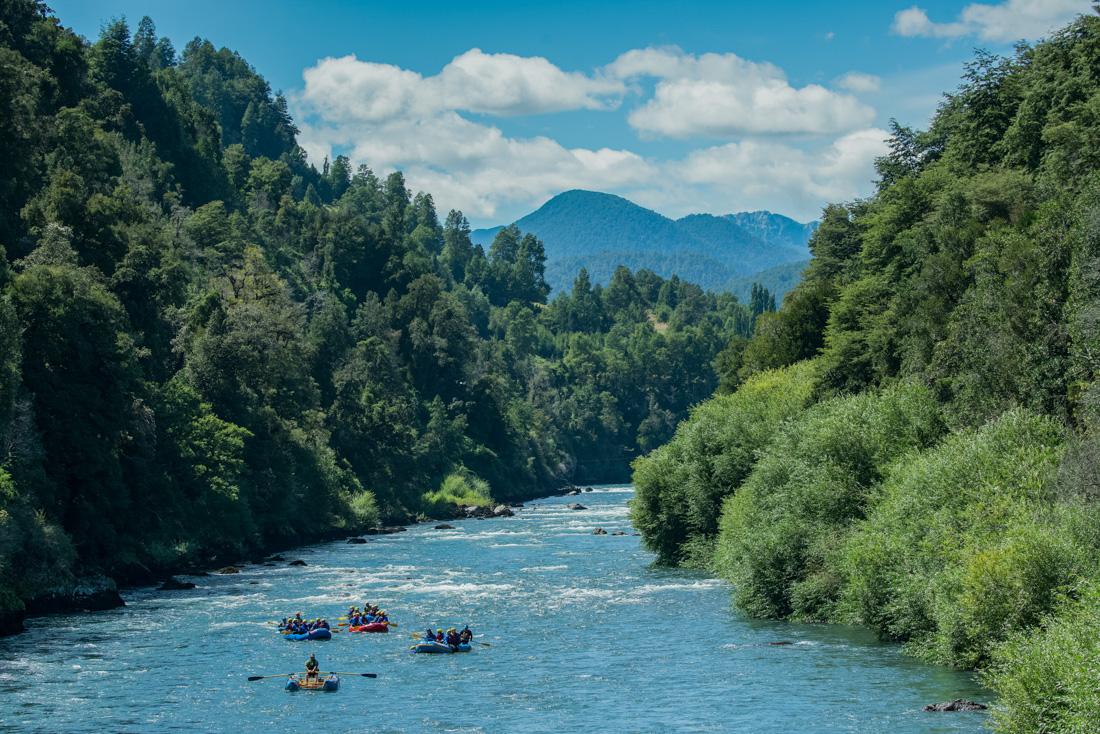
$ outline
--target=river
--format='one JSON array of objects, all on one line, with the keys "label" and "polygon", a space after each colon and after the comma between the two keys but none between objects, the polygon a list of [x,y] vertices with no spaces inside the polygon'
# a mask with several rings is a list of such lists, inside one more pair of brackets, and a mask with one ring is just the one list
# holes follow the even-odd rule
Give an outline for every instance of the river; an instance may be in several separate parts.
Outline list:
[{"label": "river", "polygon": [[[106,612],[30,619],[27,633],[0,640],[0,732],[218,732],[278,734],[285,732],[501,732],[853,732],[905,734],[984,731],[985,714],[920,712],[922,704],[984,694],[968,675],[915,662],[858,628],[749,621],[730,608],[729,588],[719,580],[655,567],[628,525],[628,487],[603,487],[579,497],[539,500],[510,518],[454,522],[455,531],[420,526],[361,545],[330,543],[302,548],[285,557],[305,559],[307,567],[246,565],[240,574],[194,578],[200,588],[183,592],[127,591],[125,608]],[[279,637],[270,621],[296,611],[336,618],[352,602],[379,602],[402,627],[386,635],[337,634],[328,642],[289,642]],[[345,676],[337,693],[285,693],[280,679],[246,682],[246,676],[299,671],[311,651],[325,670],[377,672],[378,680]],[[408,650],[412,630],[469,623],[479,635],[474,653],[445,656],[413,655]],[[578,499],[590,509],[576,512],[564,506]],[[592,535],[596,526],[628,535]]]}]

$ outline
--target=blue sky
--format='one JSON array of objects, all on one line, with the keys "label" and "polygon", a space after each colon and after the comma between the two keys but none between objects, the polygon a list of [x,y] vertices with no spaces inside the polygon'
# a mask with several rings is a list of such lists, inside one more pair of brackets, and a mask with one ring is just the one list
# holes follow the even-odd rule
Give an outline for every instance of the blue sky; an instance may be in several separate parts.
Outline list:
[{"label": "blue sky", "polygon": [[412,187],[432,192],[440,208],[461,207],[475,225],[511,221],[561,190],[576,187],[616,192],[669,215],[767,208],[805,220],[815,217],[824,203],[870,193],[873,157],[882,151],[883,130],[892,116],[917,127],[926,124],[942,92],[955,87],[961,67],[976,46],[1009,53],[1015,38],[1034,39],[1090,8],[1089,0],[913,1],[620,3],[433,2],[402,3],[256,0],[161,2],[133,0],[50,0],[62,22],[93,39],[104,20],[125,15],[133,24],[148,14],[180,50],[196,34],[238,51],[289,98],[311,159],[342,152],[380,172],[403,169]]}]

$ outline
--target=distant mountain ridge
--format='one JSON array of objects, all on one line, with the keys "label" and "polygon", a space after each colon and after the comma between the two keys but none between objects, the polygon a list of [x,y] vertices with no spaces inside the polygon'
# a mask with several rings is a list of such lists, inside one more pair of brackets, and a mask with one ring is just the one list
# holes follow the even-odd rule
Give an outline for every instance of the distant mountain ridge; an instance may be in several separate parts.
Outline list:
[{"label": "distant mountain ridge", "polygon": [[[735,213],[726,215],[694,214],[674,220],[615,195],[581,190],[570,190],[553,197],[538,209],[514,222],[522,231],[535,233],[545,244],[547,256],[547,279],[554,291],[570,288],[578,270],[585,266],[594,282],[607,283],[616,267],[647,268],[667,278],[673,274],[712,290],[741,292],[754,274],[761,274],[761,282],[780,295],[795,284],[803,262],[809,259],[808,241],[817,223],[801,223],[785,216],[765,211]],[[501,227],[474,230],[472,239],[487,248]]]}]

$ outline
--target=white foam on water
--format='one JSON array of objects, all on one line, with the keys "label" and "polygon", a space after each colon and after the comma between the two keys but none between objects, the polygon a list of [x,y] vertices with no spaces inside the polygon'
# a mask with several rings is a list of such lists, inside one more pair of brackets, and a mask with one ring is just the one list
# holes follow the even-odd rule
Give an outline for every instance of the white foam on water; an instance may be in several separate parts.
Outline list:
[{"label": "white foam on water", "polygon": [[411,582],[387,588],[386,591],[394,593],[408,592],[422,594],[462,595],[472,598],[483,598],[501,592],[512,591],[516,587],[511,584],[481,584],[469,582],[460,583],[432,582],[423,583]]},{"label": "white foam on water", "polygon": [[534,566],[521,568],[521,572],[525,572],[530,573],[535,572],[552,571],[567,570],[568,566],[563,564],[561,565]]},{"label": "white foam on water", "polygon": [[709,590],[727,585],[721,579],[701,579],[693,582],[672,582],[663,584],[653,583],[646,584],[633,588],[629,593],[636,596],[643,596],[666,591],[698,591]]}]

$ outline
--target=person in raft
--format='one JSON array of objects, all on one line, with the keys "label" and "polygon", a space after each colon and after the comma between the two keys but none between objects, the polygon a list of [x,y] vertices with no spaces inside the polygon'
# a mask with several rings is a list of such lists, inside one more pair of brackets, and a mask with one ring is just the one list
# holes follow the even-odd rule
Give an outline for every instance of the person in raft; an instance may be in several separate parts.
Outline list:
[{"label": "person in raft", "polygon": [[467,625],[463,629],[459,634],[460,642],[464,644],[467,644],[471,642],[473,638],[473,633]]},{"label": "person in raft", "polygon": [[461,642],[460,636],[457,630],[453,628],[448,629],[445,640],[446,644],[453,649],[456,650]]},{"label": "person in raft", "polygon": [[441,643],[445,641],[445,637],[442,628],[438,628],[433,638],[435,641]]},{"label": "person in raft", "polygon": [[315,655],[311,653],[305,664],[306,676],[306,680],[315,680],[319,678],[319,664],[315,657]]}]

